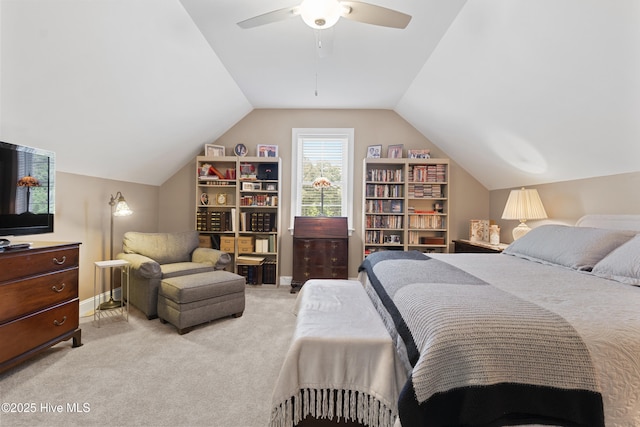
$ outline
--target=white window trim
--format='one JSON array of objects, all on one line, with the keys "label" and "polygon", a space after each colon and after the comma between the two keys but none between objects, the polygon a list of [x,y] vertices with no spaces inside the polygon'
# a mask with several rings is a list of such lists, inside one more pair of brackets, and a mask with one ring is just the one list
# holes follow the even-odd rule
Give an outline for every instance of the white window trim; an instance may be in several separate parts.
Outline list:
[{"label": "white window trim", "polygon": [[299,149],[300,145],[300,140],[304,138],[347,138],[346,151],[346,160],[343,164],[343,169],[346,173],[347,192],[343,200],[343,211],[347,211],[349,234],[351,235],[353,231],[353,200],[354,138],[354,128],[292,128],[292,176],[294,180],[291,191],[291,210],[289,231],[293,233],[294,217],[300,215],[300,209],[297,202],[301,199],[301,187],[297,184],[302,182],[302,171],[298,167],[302,161],[302,150]]}]

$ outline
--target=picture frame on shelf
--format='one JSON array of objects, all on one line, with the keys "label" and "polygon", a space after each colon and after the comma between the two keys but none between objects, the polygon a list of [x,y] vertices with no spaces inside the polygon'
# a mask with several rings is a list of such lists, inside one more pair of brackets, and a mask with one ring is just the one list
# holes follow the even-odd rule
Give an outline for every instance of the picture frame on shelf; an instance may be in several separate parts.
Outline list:
[{"label": "picture frame on shelf", "polygon": [[251,182],[243,182],[242,185],[242,190],[245,191],[253,191],[254,189],[253,183]]},{"label": "picture frame on shelf", "polygon": [[388,145],[387,156],[389,158],[402,158],[403,156],[403,144],[397,144],[393,145]]},{"label": "picture frame on shelf", "polygon": [[407,152],[407,158],[425,159],[429,159],[430,157],[430,150],[428,149],[408,149]]},{"label": "picture frame on shelf", "polygon": [[200,196],[200,200],[201,204],[206,206],[209,205],[209,198],[207,193],[202,193]]},{"label": "picture frame on shelf", "polygon": [[211,144],[205,144],[205,157],[221,157],[225,156],[225,147],[223,146]]},{"label": "picture frame on shelf", "polygon": [[234,154],[239,157],[243,157],[247,155],[247,149],[245,145],[241,143],[237,144],[236,144],[234,148]]},{"label": "picture frame on shelf", "polygon": [[380,158],[381,156],[382,149],[382,145],[369,145],[367,151],[367,158]]},{"label": "picture frame on shelf", "polygon": [[266,186],[266,191],[277,191],[277,184],[273,183],[267,183]]},{"label": "picture frame on shelf", "polygon": [[250,163],[241,163],[240,166],[240,179],[256,179],[256,169],[254,165]]},{"label": "picture frame on shelf", "polygon": [[257,147],[257,156],[260,157],[277,157],[278,155],[278,145],[272,145],[258,144]]}]

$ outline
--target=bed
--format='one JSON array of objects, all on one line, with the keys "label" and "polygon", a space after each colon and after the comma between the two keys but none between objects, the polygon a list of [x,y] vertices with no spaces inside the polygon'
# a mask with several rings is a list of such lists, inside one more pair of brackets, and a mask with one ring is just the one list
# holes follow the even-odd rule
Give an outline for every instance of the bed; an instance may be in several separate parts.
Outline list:
[{"label": "bed", "polygon": [[[640,426],[640,234],[640,216],[586,216],[574,227],[559,225],[542,225],[509,246],[502,254],[427,254],[390,251],[369,255],[361,267],[363,284],[371,305],[380,317],[396,350],[394,362],[404,367],[407,379],[399,385],[397,405],[391,409],[403,427],[461,425],[478,426],[531,425]],[[335,339],[332,343],[337,364],[349,343]],[[382,425],[378,418],[358,419],[362,425]],[[401,383],[393,374],[385,373],[391,384]],[[368,356],[364,356],[361,366],[366,370]],[[282,404],[274,400],[274,409]]]}]

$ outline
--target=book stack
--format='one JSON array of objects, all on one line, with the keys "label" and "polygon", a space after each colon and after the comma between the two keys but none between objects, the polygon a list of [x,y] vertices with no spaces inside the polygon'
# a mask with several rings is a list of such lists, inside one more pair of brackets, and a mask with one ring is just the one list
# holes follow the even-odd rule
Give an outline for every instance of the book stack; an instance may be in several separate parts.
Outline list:
[{"label": "book stack", "polygon": [[212,212],[205,210],[201,210],[197,212],[196,225],[196,229],[199,231],[214,231],[219,232],[232,231],[232,214],[226,211],[218,212]]},{"label": "book stack", "polygon": [[262,267],[262,282],[265,284],[277,284],[276,269],[276,259],[268,258],[263,262]]},{"label": "book stack", "polygon": [[276,215],[275,213],[261,212],[242,212],[240,215],[240,231],[245,232],[275,232],[275,223]]},{"label": "book stack", "polygon": [[368,177],[367,178],[368,181],[387,182],[403,182],[403,173],[402,169],[372,169],[367,172]]},{"label": "book stack", "polygon": [[276,241],[276,235],[268,235],[270,236],[258,237],[255,238],[255,253],[273,253],[277,252]]}]

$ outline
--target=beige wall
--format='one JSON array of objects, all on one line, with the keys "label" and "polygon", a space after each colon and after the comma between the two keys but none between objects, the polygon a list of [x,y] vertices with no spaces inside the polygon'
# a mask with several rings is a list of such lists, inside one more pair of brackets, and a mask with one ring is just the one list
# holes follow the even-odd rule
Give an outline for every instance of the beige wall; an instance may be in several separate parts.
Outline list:
[{"label": "beige wall", "polygon": [[49,241],[80,242],[80,267],[79,290],[80,301],[93,297],[94,262],[109,259],[110,221],[109,197],[121,191],[134,214],[127,217],[114,218],[114,254],[120,251],[123,233],[130,230],[145,231],[156,231],[158,226],[158,187],[90,177],[59,172],[56,175],[56,206],[54,228],[54,233],[29,236],[16,236],[11,240],[20,241]]},{"label": "beige wall", "polygon": [[[281,267],[280,276],[292,276],[292,237],[288,229],[290,225],[291,169],[291,148],[292,128],[354,128],[355,137],[354,158],[354,232],[349,241],[350,249],[349,275],[355,278],[362,255],[362,160],[366,155],[367,145],[383,144],[383,153],[389,144],[404,144],[404,148],[429,148],[433,157],[448,157],[397,114],[390,110],[254,110],[213,143],[226,146],[228,155],[238,142],[247,145],[250,155],[255,155],[257,144],[274,144],[279,146],[279,155],[282,159],[282,174],[283,178],[282,193]],[[465,237],[468,232],[468,219],[488,217],[489,211],[489,191],[453,162],[450,173],[451,187],[450,203],[453,209],[450,216],[451,238]],[[195,227],[195,192],[194,183],[195,159],[162,186],[160,193],[160,230],[165,231]]]},{"label": "beige wall", "polygon": [[[114,219],[114,253],[119,250],[123,233],[130,230],[151,232],[193,229],[195,222],[194,159],[160,187],[90,177],[57,172],[55,232],[51,234],[17,237],[13,240],[34,241],[81,241],[80,300],[93,297],[93,262],[109,258],[109,196],[119,191],[123,193],[134,212],[133,216]],[[361,256],[361,190],[362,163],[367,145],[404,143],[406,148],[431,148],[434,157],[447,157],[394,112],[383,110],[254,110],[216,142],[231,148],[240,141],[253,150],[257,143],[277,144],[283,161],[283,173],[285,177],[283,188],[285,204],[290,194],[289,178],[291,157],[291,127],[353,127],[355,131],[355,182],[354,190],[355,232],[350,241],[351,250],[350,275],[354,276]],[[551,222],[573,224],[581,216],[588,213],[640,213],[640,172],[556,183],[537,186]],[[500,217],[510,189],[498,190],[489,192],[456,164],[451,165],[451,239],[468,237],[468,220],[476,218],[494,218],[502,228],[503,241],[511,242],[511,231],[518,221],[502,221]],[[281,275],[291,276],[291,235],[284,231],[283,236]],[[289,224],[288,204],[283,206],[284,224]]]},{"label": "beige wall", "polygon": [[[572,225],[582,216],[588,214],[640,214],[640,172],[553,183],[526,187],[537,188],[548,216],[548,220],[526,222],[533,228],[538,225],[546,223],[558,223]],[[502,242],[509,242],[513,241],[511,233],[513,228],[518,225],[518,221],[506,221],[500,219],[508,196],[511,189],[490,191],[490,218],[495,219],[501,228]]]}]

